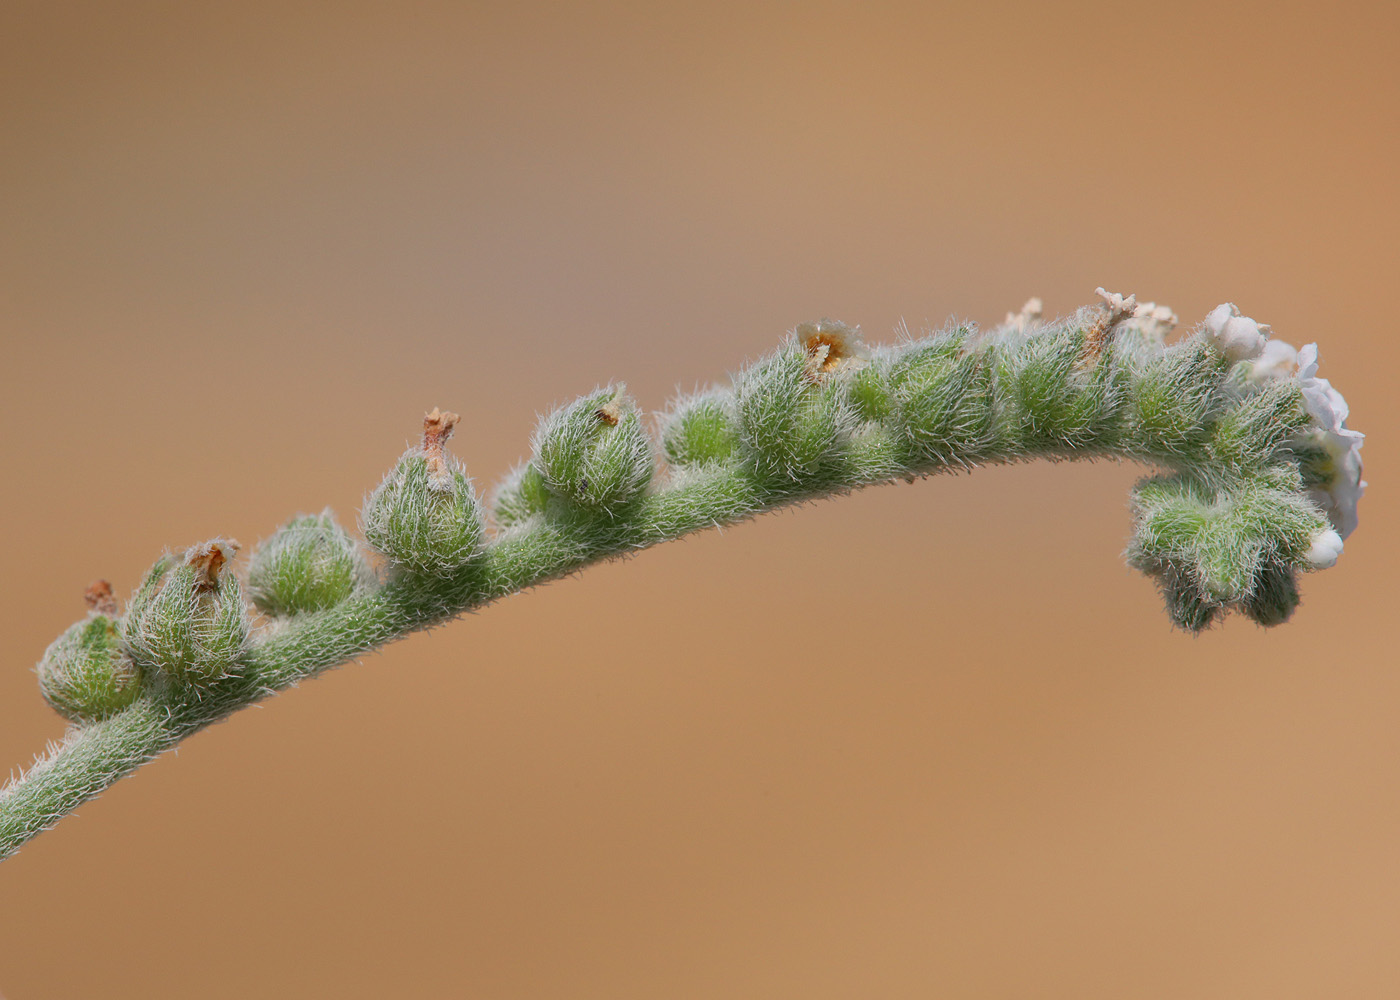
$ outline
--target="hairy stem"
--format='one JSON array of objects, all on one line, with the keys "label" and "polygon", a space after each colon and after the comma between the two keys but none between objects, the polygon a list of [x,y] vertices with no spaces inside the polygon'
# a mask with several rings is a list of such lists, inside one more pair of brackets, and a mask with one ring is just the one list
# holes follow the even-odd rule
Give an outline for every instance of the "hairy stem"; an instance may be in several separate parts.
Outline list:
[{"label": "hairy stem", "polygon": [[0,858],[186,736],[249,704],[398,638],[593,563],[790,504],[883,482],[993,462],[1113,456],[1165,467],[1169,474],[1143,481],[1134,499],[1139,524],[1132,561],[1158,579],[1177,625],[1202,629],[1228,607],[1275,625],[1296,605],[1295,571],[1318,565],[1319,538],[1332,545],[1318,491],[1330,487],[1301,382],[1259,379],[1200,333],[1169,348],[1134,318],[1135,302],[1111,296],[1108,310],[1087,310],[1056,324],[1017,323],[980,338],[964,328],[870,353],[850,329],[827,322],[804,325],[782,350],[742,371],[733,385],[676,402],[661,429],[670,474],[655,483],[652,444],[619,386],[600,390],[542,420],[534,454],[496,494],[497,534],[486,538],[477,494],[443,446],[457,417],[436,410],[426,418],[424,448],[410,450],[365,504],[363,532],[387,559],[377,573],[328,514],[292,522],[254,553],[249,591],[270,622],[250,630],[239,582],[221,569],[237,547],[217,540],[158,563],[118,620],[110,599],[53,644],[39,670],[47,698],[78,723],[63,741],[0,793]]}]

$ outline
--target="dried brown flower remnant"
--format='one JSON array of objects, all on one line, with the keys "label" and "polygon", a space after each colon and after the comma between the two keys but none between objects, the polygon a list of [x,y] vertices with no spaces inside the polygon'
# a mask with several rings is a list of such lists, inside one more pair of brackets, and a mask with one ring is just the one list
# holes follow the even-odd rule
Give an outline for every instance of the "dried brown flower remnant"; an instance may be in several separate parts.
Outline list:
[{"label": "dried brown flower remnant", "polygon": [[596,410],[595,415],[598,419],[609,426],[617,426],[623,411],[616,397]]},{"label": "dried brown flower remnant", "polygon": [[430,481],[447,481],[450,477],[444,450],[445,443],[451,436],[460,418],[458,414],[436,408],[424,416],[423,448],[427,461]]},{"label": "dried brown flower remnant", "polygon": [[436,407],[424,416],[424,450],[431,450],[435,448],[440,451],[446,440],[450,438],[460,418],[458,414],[448,411],[443,411]]},{"label": "dried brown flower remnant", "polygon": [[208,593],[217,590],[219,576],[224,566],[231,560],[241,546],[237,541],[230,539],[215,539],[190,548],[186,554],[186,563],[195,570],[196,577],[195,592]]},{"label": "dried brown flower remnant", "polygon": [[1104,302],[1105,310],[1087,332],[1083,362],[1091,365],[1098,357],[1113,330],[1122,322],[1133,317],[1137,311],[1137,303],[1134,294],[1130,293],[1126,297],[1118,293],[1110,293],[1100,286],[1095,292]]},{"label": "dried brown flower remnant", "polygon": [[84,593],[84,600],[90,610],[101,614],[114,615],[119,611],[111,583],[104,579],[99,579],[91,584]]},{"label": "dried brown flower remnant", "polygon": [[812,381],[820,381],[826,377],[864,364],[869,358],[869,351],[860,336],[858,328],[853,329],[840,322],[823,319],[814,323],[805,323],[798,326],[795,331],[799,344],[807,355],[807,374]]}]

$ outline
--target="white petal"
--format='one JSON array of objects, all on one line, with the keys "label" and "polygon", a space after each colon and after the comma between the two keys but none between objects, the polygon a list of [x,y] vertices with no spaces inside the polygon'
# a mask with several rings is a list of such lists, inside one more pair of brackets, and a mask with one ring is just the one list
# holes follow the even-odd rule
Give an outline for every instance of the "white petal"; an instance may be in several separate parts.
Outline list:
[{"label": "white petal", "polygon": [[1298,351],[1289,344],[1281,340],[1270,339],[1266,342],[1260,355],[1255,359],[1249,375],[1250,380],[1259,381],[1290,378],[1296,367]]},{"label": "white petal", "polygon": [[1302,346],[1298,352],[1298,361],[1299,369],[1297,375],[1300,380],[1310,378],[1316,375],[1318,360],[1318,350],[1316,342]]}]

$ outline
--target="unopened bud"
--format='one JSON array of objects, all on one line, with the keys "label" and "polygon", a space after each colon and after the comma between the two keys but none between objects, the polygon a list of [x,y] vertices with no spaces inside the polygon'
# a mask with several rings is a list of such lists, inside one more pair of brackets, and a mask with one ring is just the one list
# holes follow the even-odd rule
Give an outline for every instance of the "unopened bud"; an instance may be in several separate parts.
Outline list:
[{"label": "unopened bud", "polygon": [[189,548],[178,565],[165,558],[158,562],[131,600],[122,629],[127,650],[139,664],[150,666],[173,680],[206,683],[231,674],[248,641],[249,627],[241,586],[228,566],[239,547],[233,540],[217,539]]},{"label": "unopened bud", "polygon": [[542,419],[534,437],[534,461],[551,493],[587,507],[611,511],[638,498],[652,479],[654,468],[653,452],[634,403],[625,396],[625,386],[618,383],[581,398]]},{"label": "unopened bud", "polygon": [[367,540],[397,564],[413,572],[433,576],[449,575],[467,564],[479,551],[483,532],[482,508],[470,481],[458,462],[445,452],[444,445],[458,419],[456,415],[435,410],[424,418],[423,447],[408,450],[367,500],[361,515],[361,527]]},{"label": "unopened bud", "polygon": [[736,454],[738,439],[732,395],[723,389],[708,392],[680,400],[664,418],[662,428],[663,449],[668,462],[679,467],[729,461]]},{"label": "unopened bud", "polygon": [[1319,533],[1312,538],[1310,547],[1304,556],[1304,560],[1311,569],[1325,569],[1335,565],[1343,551],[1344,544],[1339,532],[1329,528]]},{"label": "unopened bud", "polygon": [[319,515],[301,516],[290,521],[258,546],[251,558],[249,573],[249,595],[255,606],[265,613],[276,616],[324,610],[335,606],[372,581],[373,575],[357,544],[335,521],[327,509]]},{"label": "unopened bud", "polygon": [[1262,353],[1270,328],[1242,315],[1234,303],[1224,303],[1211,310],[1204,321],[1203,330],[1209,341],[1223,357],[1232,362],[1255,359]]}]

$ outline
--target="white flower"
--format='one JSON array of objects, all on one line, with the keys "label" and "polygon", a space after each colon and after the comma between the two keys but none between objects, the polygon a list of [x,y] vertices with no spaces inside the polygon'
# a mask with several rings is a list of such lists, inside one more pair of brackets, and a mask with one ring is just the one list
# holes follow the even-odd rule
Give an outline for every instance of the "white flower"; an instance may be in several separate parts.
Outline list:
[{"label": "white flower", "polygon": [[1324,450],[1328,459],[1324,472],[1327,478],[1324,484],[1314,490],[1313,495],[1344,540],[1358,524],[1357,505],[1367,484],[1361,479],[1363,468],[1359,453],[1365,434],[1345,427],[1349,409],[1346,399],[1325,380],[1317,377],[1318,353],[1316,344],[1308,344],[1297,352],[1298,369],[1296,377],[1307,407],[1317,426],[1314,439]]},{"label": "white flower", "polygon": [[1242,315],[1234,303],[1225,303],[1210,311],[1204,322],[1204,333],[1225,358],[1233,362],[1253,359],[1261,354],[1270,328]]},{"label": "white flower", "polygon": [[1248,375],[1251,381],[1260,382],[1270,380],[1284,380],[1292,377],[1297,366],[1298,352],[1291,344],[1277,339],[1271,339],[1266,342],[1260,355],[1254,360]]},{"label": "white flower", "polygon": [[1343,540],[1336,530],[1326,529],[1313,537],[1309,551],[1305,554],[1304,559],[1312,569],[1324,569],[1335,565],[1344,548]]}]

